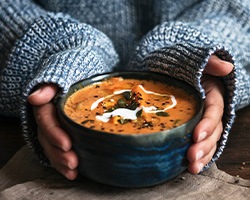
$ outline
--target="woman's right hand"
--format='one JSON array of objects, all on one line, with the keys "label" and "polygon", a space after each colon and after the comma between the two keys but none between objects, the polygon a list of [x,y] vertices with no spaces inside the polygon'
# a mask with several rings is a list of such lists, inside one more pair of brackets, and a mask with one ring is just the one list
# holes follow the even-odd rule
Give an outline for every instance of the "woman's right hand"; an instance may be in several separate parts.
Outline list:
[{"label": "woman's right hand", "polygon": [[73,180],[77,177],[78,173],[77,169],[78,163],[78,158],[76,154],[72,149],[72,145],[70,137],[68,135],[60,126],[56,116],[56,110],[55,105],[50,101],[55,97],[57,90],[57,86],[50,84],[45,84],[31,94],[28,98],[29,102],[33,107],[34,114],[38,128],[37,132],[38,134],[38,139],[43,149],[44,153],[50,161],[52,166],[60,173],[68,179]]},{"label": "woman's right hand", "polygon": [[225,89],[223,84],[221,80],[215,76],[225,76],[229,74],[233,70],[234,66],[230,63],[225,61],[220,60],[216,55],[212,55],[209,60],[203,73],[202,81],[202,85],[205,91],[206,97],[204,103],[204,114],[201,120],[197,125],[194,130],[193,137],[194,142],[189,149],[187,155],[189,162],[188,169],[190,173],[195,174],[199,173],[206,164],[210,162],[217,148],[217,143],[221,136],[223,129],[222,117],[224,112],[224,95]]}]

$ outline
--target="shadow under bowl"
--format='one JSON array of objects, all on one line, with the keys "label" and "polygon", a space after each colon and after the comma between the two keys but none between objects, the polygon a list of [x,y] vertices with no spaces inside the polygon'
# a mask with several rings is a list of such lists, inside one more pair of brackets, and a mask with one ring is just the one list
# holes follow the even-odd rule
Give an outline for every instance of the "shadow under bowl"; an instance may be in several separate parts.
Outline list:
[{"label": "shadow under bowl", "polygon": [[[194,128],[201,118],[203,113],[203,101],[198,91],[194,88],[186,83],[168,76],[151,72],[113,72],[92,77],[79,82],[73,85],[65,95],[61,96],[57,102],[58,114],[59,121],[64,130],[69,134],[72,140],[74,150],[78,156],[79,160],[79,164],[78,169],[81,174],[95,181],[106,184],[120,187],[135,188],[151,186],[162,183],[175,177],[187,169],[187,163],[186,154],[189,147],[192,143],[192,133]],[[101,81],[111,77],[116,77],[131,78],[149,80],[154,80],[184,88],[186,91],[195,96],[197,107],[195,116],[189,121],[182,125],[172,129],[154,133],[146,134],[123,134],[105,133],[84,127],[76,123],[66,116],[64,112],[64,104],[68,97],[78,90],[93,83]]]}]

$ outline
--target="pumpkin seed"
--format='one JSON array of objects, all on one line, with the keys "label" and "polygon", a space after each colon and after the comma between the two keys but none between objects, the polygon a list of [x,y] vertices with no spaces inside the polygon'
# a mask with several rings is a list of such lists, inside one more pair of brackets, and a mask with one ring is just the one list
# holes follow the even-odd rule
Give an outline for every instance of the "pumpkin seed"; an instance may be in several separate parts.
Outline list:
[{"label": "pumpkin seed", "polygon": [[132,97],[132,93],[128,91],[126,92],[125,92],[122,94],[123,96],[126,100],[130,100]]},{"label": "pumpkin seed", "polygon": [[129,122],[129,120],[127,119],[120,118],[119,120],[118,118],[118,122],[121,124],[125,124]]},{"label": "pumpkin seed", "polygon": [[117,105],[121,108],[127,107],[126,106],[126,101],[123,99],[119,99],[117,103]]},{"label": "pumpkin seed", "polygon": [[142,109],[140,110],[136,113],[136,116],[137,118],[141,116],[142,114]]}]

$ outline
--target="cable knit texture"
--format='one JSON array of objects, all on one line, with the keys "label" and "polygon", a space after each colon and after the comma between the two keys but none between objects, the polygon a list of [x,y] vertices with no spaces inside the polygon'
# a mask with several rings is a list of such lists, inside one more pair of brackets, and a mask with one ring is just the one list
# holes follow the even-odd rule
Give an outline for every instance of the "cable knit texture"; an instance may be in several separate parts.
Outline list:
[{"label": "cable knit texture", "polygon": [[36,126],[31,108],[26,99],[31,92],[39,85],[43,83],[54,83],[58,85],[63,93],[75,82],[95,74],[117,70],[147,70],[160,72],[187,82],[195,87],[205,96],[200,80],[205,66],[211,54],[215,54],[223,60],[229,61],[235,65],[234,71],[225,77],[220,77],[226,88],[224,121],[224,130],[217,150],[211,161],[206,167],[219,158],[225,146],[235,115],[235,111],[250,104],[250,41],[250,4],[248,0],[189,0],[183,1],[161,0],[104,0],[100,1],[84,0],[73,1],[61,0],[6,0],[0,2],[0,78],[0,114],[21,117],[23,135],[28,144],[32,148],[43,164],[49,164],[37,139]]}]

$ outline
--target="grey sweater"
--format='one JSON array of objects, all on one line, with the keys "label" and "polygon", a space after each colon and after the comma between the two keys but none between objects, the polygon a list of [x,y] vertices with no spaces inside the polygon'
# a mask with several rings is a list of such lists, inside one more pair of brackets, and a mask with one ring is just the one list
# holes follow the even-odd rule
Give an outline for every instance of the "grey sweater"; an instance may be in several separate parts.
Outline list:
[{"label": "grey sweater", "polygon": [[146,70],[160,72],[185,81],[194,86],[205,96],[200,80],[204,68],[210,55],[215,53],[219,57],[234,64],[235,68],[231,74],[225,77],[220,77],[226,87],[225,110],[223,118],[224,130],[217,150],[208,166],[220,156],[225,146],[235,115],[235,111],[250,104],[250,4],[248,0],[188,0],[182,1],[174,0],[96,0],[0,0],[0,110],[0,114],[5,115],[17,116],[21,118],[23,135],[27,143],[44,164],[50,164],[43,153],[37,138],[36,127],[30,106],[27,102],[27,96],[41,83],[55,83],[60,87],[62,93],[67,92],[70,85],[80,80],[95,74],[117,70]]}]

